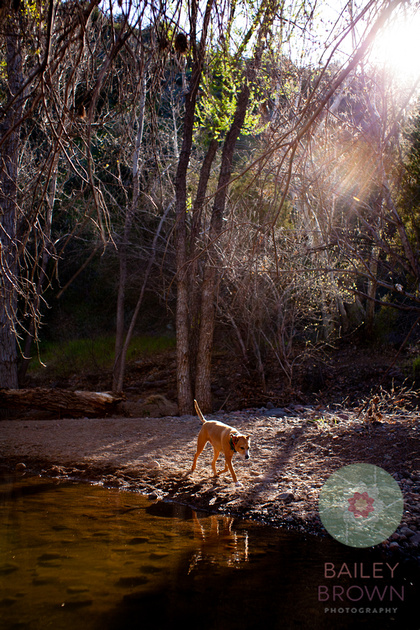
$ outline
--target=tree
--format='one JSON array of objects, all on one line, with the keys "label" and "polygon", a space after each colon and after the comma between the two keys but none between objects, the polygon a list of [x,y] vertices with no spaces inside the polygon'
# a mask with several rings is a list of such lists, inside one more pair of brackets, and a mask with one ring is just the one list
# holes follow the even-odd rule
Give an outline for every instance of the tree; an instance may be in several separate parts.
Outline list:
[{"label": "tree", "polygon": [[6,18],[2,15],[4,26],[6,30],[5,42],[6,52],[7,77],[5,110],[0,125],[0,133],[2,148],[0,168],[0,262],[1,266],[0,289],[1,308],[0,313],[0,382],[3,387],[17,388],[17,359],[16,336],[17,331],[18,261],[17,228],[18,215],[17,202],[17,186],[19,150],[19,128],[22,117],[24,101],[23,88],[24,90],[22,47],[20,28],[20,14],[11,6],[5,6]]},{"label": "tree", "polygon": [[[64,162],[80,182],[79,200],[90,187],[97,222],[102,238],[106,239],[103,216],[107,212],[101,203],[101,195],[93,172],[90,146],[92,123],[98,110],[98,98],[111,63],[124,43],[127,20],[120,23],[115,39],[111,38],[95,84],[89,89],[88,75],[91,58],[86,54],[86,26],[100,27],[101,15],[96,9],[97,2],[55,5],[52,0],[42,5],[4,5],[1,16],[4,32],[6,77],[3,82],[2,105],[0,113],[2,162],[0,166],[1,242],[2,261],[0,344],[0,381],[5,386],[16,387],[18,383],[17,369],[18,359],[16,340],[25,335],[23,368],[26,364],[32,340],[37,338],[42,296],[48,283],[47,268],[51,259],[61,255],[55,248],[58,242],[53,235],[53,219],[56,206],[57,181],[64,173]],[[85,223],[92,209],[80,203],[76,226]],[[70,233],[79,229],[71,225]],[[36,49],[36,55],[26,53]],[[83,154],[82,145],[88,150]],[[69,234],[62,241],[68,242]]]},{"label": "tree", "polygon": [[402,218],[407,228],[408,235],[414,251],[420,251],[420,140],[420,115],[417,107],[411,119],[408,123],[403,140],[405,146],[402,152],[402,171],[398,181],[401,185],[401,193],[398,200],[398,206],[400,209]]},{"label": "tree", "polygon": [[336,96],[323,121],[310,139],[309,151],[305,146],[301,154],[302,166],[291,185],[297,206],[304,217],[311,267],[320,277],[324,276],[320,306],[323,316],[325,337],[337,332],[340,325],[346,332],[349,327],[348,311],[352,310],[352,300],[362,317],[366,338],[372,339],[378,306],[416,310],[416,290],[419,274],[414,242],[409,235],[410,227],[403,201],[399,194],[401,187],[401,126],[413,95],[413,90],[403,90],[385,75],[366,64],[349,77],[343,90]]},{"label": "tree", "polygon": [[187,235],[186,215],[187,211],[187,177],[193,138],[195,108],[204,65],[207,41],[207,36],[213,4],[213,0],[207,0],[202,23],[200,40],[197,42],[198,14],[199,5],[197,0],[192,0],[189,13],[190,17],[190,40],[193,62],[189,90],[185,98],[185,109],[183,125],[183,138],[175,180],[176,204],[176,230],[175,235],[176,243],[177,289],[176,324],[177,338],[177,376],[178,404],[181,413],[193,413],[193,394],[191,380],[191,365],[189,327],[189,301]]},{"label": "tree", "polygon": [[[3,162],[0,175],[2,214],[2,333],[11,343],[1,343],[4,372],[15,374],[16,355],[6,355],[18,331],[26,330],[28,344],[35,338],[45,290],[75,235],[86,237],[90,249],[84,263],[73,272],[75,277],[99,250],[119,265],[114,390],[122,390],[126,351],[156,259],[161,255],[176,257],[176,270],[167,264],[166,277],[173,273],[177,294],[176,312],[178,400],[180,412],[192,412],[194,395],[205,412],[211,409],[211,358],[217,317],[229,322],[245,355],[249,341],[264,380],[263,348],[271,347],[291,380],[291,342],[297,313],[314,304],[307,290],[311,278],[326,331],[332,327],[337,307],[345,324],[344,291],[348,289],[349,268],[370,282],[370,298],[375,295],[384,265],[384,247],[416,274],[414,251],[399,210],[388,165],[377,161],[372,177],[376,185],[359,205],[334,193],[334,187],[346,174],[344,153],[339,153],[331,138],[351,131],[350,145],[357,135],[357,122],[339,108],[355,113],[345,99],[363,88],[353,78],[375,36],[403,0],[367,0],[358,10],[344,11],[329,39],[335,41],[316,66],[298,57],[298,45],[314,56],[316,15],[312,2],[290,3],[278,0],[221,2],[190,0],[171,9],[154,0],[116,9],[113,2],[99,10],[94,2],[40,6],[41,15],[21,10],[7,17],[4,55],[9,75],[2,80],[1,113]],[[253,208],[235,198],[241,179],[252,200],[255,180],[264,202]],[[344,37],[354,33],[354,45],[347,59],[338,60],[338,48]],[[319,166],[315,141],[336,161],[333,168]],[[137,292],[129,323],[125,294]],[[383,217],[395,227],[393,241],[382,231]],[[357,229],[366,249],[351,248]],[[351,206],[351,224],[343,222],[343,207]],[[38,55],[22,55],[20,51],[31,44]],[[298,292],[292,290],[299,272],[304,281]],[[228,292],[243,291],[242,299],[231,300]],[[287,261],[287,274],[283,273],[281,261]],[[292,227],[286,239],[283,227]],[[383,140],[379,132],[375,150]],[[266,296],[264,308],[257,302]]]}]

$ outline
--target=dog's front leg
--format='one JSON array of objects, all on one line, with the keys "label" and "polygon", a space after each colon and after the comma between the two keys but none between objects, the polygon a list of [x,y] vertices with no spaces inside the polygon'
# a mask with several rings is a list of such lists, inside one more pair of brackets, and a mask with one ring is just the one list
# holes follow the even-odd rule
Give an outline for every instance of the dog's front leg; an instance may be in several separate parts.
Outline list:
[{"label": "dog's front leg", "polygon": [[227,463],[226,462],[225,468],[217,473],[217,475],[219,475],[223,474],[229,470]]},{"label": "dog's front leg", "polygon": [[217,450],[213,445],[214,452],[214,456],[212,462],[212,467],[214,475],[215,476],[219,476],[217,475],[221,473],[217,473],[216,468],[216,462],[219,456],[220,452],[221,451]]},{"label": "dog's front leg", "polygon": [[232,463],[232,455],[228,454],[225,453],[225,468],[217,474],[219,475],[224,473],[228,471],[229,470],[234,481],[236,485],[240,485],[237,480],[237,479]]},{"label": "dog's front leg", "polygon": [[237,479],[237,477],[233,468],[232,462],[232,458],[227,458],[226,461],[226,471],[228,468],[230,472],[234,482],[236,485],[240,485]]}]

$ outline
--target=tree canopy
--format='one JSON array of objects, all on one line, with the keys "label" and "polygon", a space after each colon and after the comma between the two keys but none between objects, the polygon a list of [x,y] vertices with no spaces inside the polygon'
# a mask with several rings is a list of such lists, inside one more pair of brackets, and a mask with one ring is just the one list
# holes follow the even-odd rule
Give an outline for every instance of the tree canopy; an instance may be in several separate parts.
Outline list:
[{"label": "tree canopy", "polygon": [[122,391],[127,349],[148,294],[153,292],[161,310],[168,309],[176,327],[179,411],[191,413],[195,396],[204,412],[211,409],[211,361],[216,328],[220,327],[245,360],[254,364],[263,384],[265,355],[272,354],[291,383],[294,366],[310,347],[362,325],[370,332],[380,306],[418,313],[419,120],[414,110],[417,81],[401,84],[372,61],[375,41],[401,13],[416,7],[401,0],[352,0],[333,10],[321,1],[250,0],[190,0],[170,6],[157,0],[110,2],[49,2],[3,2],[0,13],[0,238],[1,252],[0,385],[16,388],[43,334],[42,321],[88,272],[103,292],[104,327],[116,335],[113,390]]}]

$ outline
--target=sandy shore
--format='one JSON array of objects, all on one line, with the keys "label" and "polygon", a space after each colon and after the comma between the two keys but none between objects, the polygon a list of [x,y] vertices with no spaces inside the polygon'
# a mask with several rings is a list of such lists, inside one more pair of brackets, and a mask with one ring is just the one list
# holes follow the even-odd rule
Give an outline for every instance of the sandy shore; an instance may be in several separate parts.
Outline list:
[{"label": "sandy shore", "polygon": [[[331,473],[345,465],[358,462],[370,463],[384,468],[397,480],[404,495],[405,507],[402,524],[387,545],[420,556],[420,506],[418,501],[420,489],[420,422],[414,415],[384,418],[382,422],[368,423],[351,410],[338,412],[297,406],[291,409],[253,410],[211,416],[252,435],[251,459],[245,463],[235,457],[234,466],[242,486],[238,488],[227,474],[214,479],[211,470],[212,449],[208,444],[198,461],[197,469],[192,475],[188,474],[193,458],[200,422],[197,417],[70,419],[33,420],[28,417],[0,422],[0,461],[3,470],[16,470],[21,474],[40,474],[89,480],[124,489],[140,491],[157,498],[182,502],[197,508],[251,518],[277,526],[286,526],[307,532],[321,534],[325,533],[317,512],[319,491]],[[219,467],[225,466],[221,455]]]}]

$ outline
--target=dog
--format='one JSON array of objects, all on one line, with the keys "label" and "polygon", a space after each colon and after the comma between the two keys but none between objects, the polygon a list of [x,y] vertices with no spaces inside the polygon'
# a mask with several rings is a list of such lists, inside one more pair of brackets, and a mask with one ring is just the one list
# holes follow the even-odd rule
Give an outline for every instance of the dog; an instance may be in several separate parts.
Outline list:
[{"label": "dog", "polygon": [[[233,428],[221,422],[215,421],[206,421],[200,409],[196,400],[194,400],[195,409],[203,424],[198,436],[196,452],[190,472],[191,473],[195,470],[198,458],[208,441],[212,444],[214,452],[212,467],[215,477],[229,470],[234,481],[237,486],[241,485],[238,481],[232,465],[232,457],[237,452],[242,459],[247,460],[250,458],[250,436],[243,435]],[[225,457],[225,468],[217,474],[216,467],[216,462],[221,452],[223,452]]]}]

